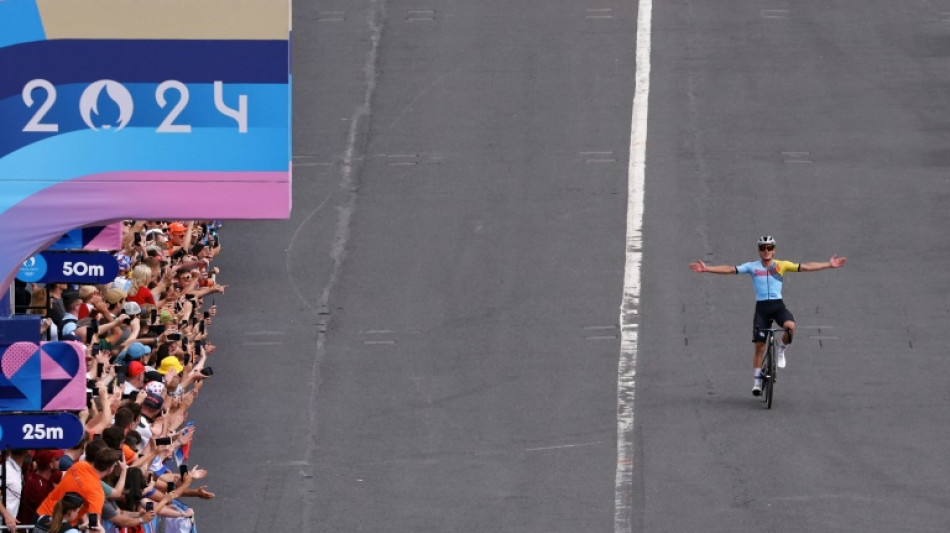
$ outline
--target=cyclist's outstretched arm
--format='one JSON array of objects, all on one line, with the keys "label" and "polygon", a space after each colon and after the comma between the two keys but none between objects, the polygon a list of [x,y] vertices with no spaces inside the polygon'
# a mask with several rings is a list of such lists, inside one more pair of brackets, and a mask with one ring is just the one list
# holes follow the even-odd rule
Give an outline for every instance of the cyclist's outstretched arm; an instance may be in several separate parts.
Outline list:
[{"label": "cyclist's outstretched arm", "polygon": [[839,268],[845,265],[846,257],[838,257],[835,255],[827,262],[809,262],[801,263],[799,270],[803,272],[810,271],[817,271],[832,268]]},{"label": "cyclist's outstretched arm", "polygon": [[689,264],[689,268],[694,272],[702,273],[727,274],[737,274],[737,270],[735,266],[727,265],[707,265],[702,261],[700,260]]}]

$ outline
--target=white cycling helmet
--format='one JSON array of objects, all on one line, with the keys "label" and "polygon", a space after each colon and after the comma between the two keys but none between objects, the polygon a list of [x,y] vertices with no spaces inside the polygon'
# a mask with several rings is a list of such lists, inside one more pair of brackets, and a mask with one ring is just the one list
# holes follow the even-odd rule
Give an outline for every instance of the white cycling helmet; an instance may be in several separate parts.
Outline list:
[{"label": "white cycling helmet", "polygon": [[757,244],[758,246],[770,244],[774,246],[776,244],[775,241],[774,237],[770,235],[764,235],[766,236],[761,236],[758,240]]}]

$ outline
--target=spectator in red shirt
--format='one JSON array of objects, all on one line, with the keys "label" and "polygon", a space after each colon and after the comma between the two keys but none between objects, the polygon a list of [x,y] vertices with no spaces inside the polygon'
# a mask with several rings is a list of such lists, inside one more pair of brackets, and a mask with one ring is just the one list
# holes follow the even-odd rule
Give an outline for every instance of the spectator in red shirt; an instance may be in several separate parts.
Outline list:
[{"label": "spectator in red shirt", "polygon": [[81,319],[88,317],[94,305],[91,302],[94,296],[99,293],[98,288],[92,285],[82,285],[78,291],[79,296],[83,303],[78,312],[78,318]]},{"label": "spectator in red shirt", "polygon": [[59,469],[59,460],[65,453],[61,450],[40,450],[35,453],[34,458],[35,469],[28,470],[24,477],[24,487],[17,519],[20,524],[33,524],[37,509],[44,499],[51,493],[61,477]]},{"label": "spectator in red shirt", "polygon": [[132,276],[131,283],[126,300],[131,302],[135,302],[144,308],[147,305],[156,306],[156,301],[152,292],[149,288],[152,276],[152,271],[150,267],[144,264],[138,264],[132,271]]}]

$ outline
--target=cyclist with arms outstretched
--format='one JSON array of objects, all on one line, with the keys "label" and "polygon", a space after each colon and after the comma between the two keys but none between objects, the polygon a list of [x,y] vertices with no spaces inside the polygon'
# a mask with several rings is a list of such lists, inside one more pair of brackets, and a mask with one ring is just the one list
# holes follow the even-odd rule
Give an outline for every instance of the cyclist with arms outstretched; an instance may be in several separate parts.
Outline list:
[{"label": "cyclist with arms outstretched", "polygon": [[746,274],[751,275],[756,294],[753,341],[755,345],[754,356],[754,380],[753,395],[758,396],[762,393],[762,364],[767,334],[764,330],[769,329],[773,320],[787,331],[779,339],[779,349],[777,353],[777,365],[781,368],[785,367],[785,350],[792,341],[795,327],[794,317],[784,304],[781,295],[786,272],[807,272],[843,267],[847,258],[834,256],[827,262],[813,262],[797,263],[774,259],[775,241],[771,235],[759,237],[758,246],[760,260],[746,263],[737,266],[725,265],[707,265],[701,260],[688,265],[692,271],[700,273],[707,272],[717,274]]}]

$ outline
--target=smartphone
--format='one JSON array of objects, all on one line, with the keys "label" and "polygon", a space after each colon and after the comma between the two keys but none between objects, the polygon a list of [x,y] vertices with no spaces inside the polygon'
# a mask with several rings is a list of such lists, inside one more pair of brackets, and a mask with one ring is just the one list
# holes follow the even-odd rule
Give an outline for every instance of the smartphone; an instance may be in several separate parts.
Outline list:
[{"label": "smartphone", "polygon": [[100,351],[100,347],[98,343],[92,345],[91,350],[92,356],[94,357],[98,355]]},{"label": "smartphone", "polygon": [[175,489],[175,483],[173,482],[168,482],[167,485],[167,489],[166,493],[169,493],[174,491]]},{"label": "smartphone", "polygon": [[204,334],[206,331],[206,322],[205,320],[201,320],[198,325],[199,329],[199,333]]},{"label": "smartphone", "polygon": [[136,245],[140,245],[142,241],[142,237],[141,233],[137,232],[134,235],[134,242]]},{"label": "smartphone", "polygon": [[171,445],[172,440],[171,437],[158,437],[160,438],[156,438],[156,445],[163,446]]},{"label": "smartphone", "polygon": [[207,377],[213,375],[213,371],[212,367],[208,366],[201,369],[200,372],[203,375]]},{"label": "smartphone", "polygon": [[95,528],[99,526],[98,514],[94,513],[88,513],[88,523],[90,528]]},{"label": "smartphone", "polygon": [[150,322],[152,323],[156,322],[158,312],[156,308],[152,308],[150,311]]},{"label": "smartphone", "polygon": [[98,363],[97,364],[97,376],[101,377],[103,375],[104,371],[104,364],[100,362]]},{"label": "smartphone", "polygon": [[203,350],[204,345],[204,341],[199,340],[195,340],[193,344],[194,346],[196,355],[202,350]]},{"label": "smartphone", "polygon": [[188,349],[188,338],[186,337],[182,337],[181,340],[182,349],[185,351],[189,350]]},{"label": "smartphone", "polygon": [[186,464],[181,464],[179,467],[180,476],[184,479],[184,477],[188,472],[188,465]]},{"label": "smartphone", "polygon": [[145,511],[148,512],[152,512],[154,509],[154,502],[150,501],[145,503]]},{"label": "smartphone", "polygon": [[91,344],[95,335],[98,331],[98,321],[95,319],[93,319],[87,328],[86,333],[86,337],[85,344]]},{"label": "smartphone", "polygon": [[168,334],[166,339],[173,341],[178,341],[182,339],[182,335],[181,333],[176,331]]}]

